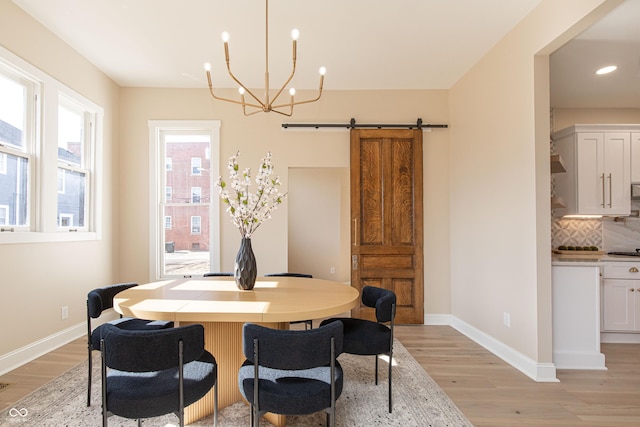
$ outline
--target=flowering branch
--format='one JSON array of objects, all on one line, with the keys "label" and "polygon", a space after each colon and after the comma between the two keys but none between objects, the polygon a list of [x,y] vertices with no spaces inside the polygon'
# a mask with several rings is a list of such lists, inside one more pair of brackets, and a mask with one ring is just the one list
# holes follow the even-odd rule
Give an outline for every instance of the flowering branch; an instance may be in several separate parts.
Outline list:
[{"label": "flowering branch", "polygon": [[222,200],[227,206],[226,211],[230,214],[232,221],[238,228],[243,238],[249,238],[262,223],[271,218],[271,212],[276,209],[287,195],[280,192],[278,188],[281,184],[278,176],[272,178],[273,168],[270,151],[262,160],[260,168],[255,180],[257,187],[255,194],[249,190],[252,184],[250,167],[241,172],[237,160],[240,154],[238,151],[234,156],[230,157],[228,164],[230,190],[227,184],[220,176],[216,184],[220,190],[219,194]]}]

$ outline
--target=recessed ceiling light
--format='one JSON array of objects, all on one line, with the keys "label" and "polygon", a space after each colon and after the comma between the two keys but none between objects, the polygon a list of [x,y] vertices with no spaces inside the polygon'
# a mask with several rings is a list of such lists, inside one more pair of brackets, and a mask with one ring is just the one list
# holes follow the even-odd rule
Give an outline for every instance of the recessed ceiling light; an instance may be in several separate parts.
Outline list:
[{"label": "recessed ceiling light", "polygon": [[616,70],[618,66],[612,65],[598,69],[596,72],[597,75],[602,75],[610,73]]}]

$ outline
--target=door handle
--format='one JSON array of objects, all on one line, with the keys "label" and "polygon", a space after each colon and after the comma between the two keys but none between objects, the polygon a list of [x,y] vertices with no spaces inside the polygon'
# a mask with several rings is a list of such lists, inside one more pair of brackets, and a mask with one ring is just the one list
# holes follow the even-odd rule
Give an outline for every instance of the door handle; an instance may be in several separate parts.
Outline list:
[{"label": "door handle", "polygon": [[353,219],[354,225],[354,231],[353,246],[357,246],[357,226],[357,218],[355,218]]},{"label": "door handle", "polygon": [[602,184],[602,200],[601,207],[604,208],[605,206],[605,176],[604,172],[601,176]]},{"label": "door handle", "polygon": [[612,174],[610,173],[608,177],[609,181],[609,206],[611,209],[612,205]]}]

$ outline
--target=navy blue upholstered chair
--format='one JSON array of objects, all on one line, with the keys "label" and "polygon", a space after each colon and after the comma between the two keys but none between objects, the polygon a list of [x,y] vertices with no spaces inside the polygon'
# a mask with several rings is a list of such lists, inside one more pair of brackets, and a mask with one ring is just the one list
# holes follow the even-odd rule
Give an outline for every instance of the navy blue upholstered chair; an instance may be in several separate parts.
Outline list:
[{"label": "navy blue upholstered chair", "polygon": [[[88,359],[88,377],[87,400],[87,406],[90,406],[91,402],[92,368],[92,350],[100,350],[100,338],[104,324],[92,329],[92,319],[96,319],[100,317],[102,312],[113,307],[113,300],[116,294],[132,287],[137,286],[137,283],[122,283],[95,289],[89,292],[87,298],[87,337]],[[167,321],[154,321],[131,318],[125,318],[121,317],[108,323],[114,324],[123,329],[143,329],[147,330],[173,328],[173,322]]]},{"label": "navy blue upholstered chair", "polygon": [[218,404],[217,377],[217,365],[214,356],[204,349],[204,329],[202,325],[194,324],[170,329],[143,331],[124,330],[112,325],[105,325],[101,342],[102,346],[102,411],[103,427],[107,427],[109,415],[114,415],[137,420],[140,427],[142,419],[173,413],[178,417],[180,426],[184,426],[184,408],[202,398],[213,388],[214,392],[214,426],[217,426]]},{"label": "navy blue upholstered chair", "polygon": [[[295,273],[288,272],[284,273],[276,273],[266,274],[265,277],[288,277],[309,278],[313,278],[312,274],[302,273]],[[297,321],[293,321],[289,324],[296,324],[305,323],[305,329],[312,329],[313,327],[312,319],[306,319],[308,320]]]},{"label": "navy blue upholstered chair", "polygon": [[[339,322],[344,325],[344,353],[360,355],[375,355],[375,384],[378,385],[378,355],[388,355],[389,359],[388,370],[388,395],[389,413],[392,413],[392,369],[393,347],[393,333],[396,308],[396,296],[392,291],[372,286],[364,286],[361,295],[362,304],[368,307],[375,308],[376,322],[354,318],[333,318],[322,321],[320,326]],[[385,323],[389,323],[388,327]]]},{"label": "navy blue upholstered chair", "polygon": [[327,326],[310,330],[277,330],[250,323],[245,324],[243,328],[243,351],[247,359],[240,368],[238,378],[240,392],[251,405],[251,424],[255,427],[259,426],[260,417],[267,412],[285,415],[307,415],[322,411],[327,412],[327,425],[335,426],[336,401],[343,391],[343,371],[336,358],[342,352],[343,340],[342,324],[337,322]]}]

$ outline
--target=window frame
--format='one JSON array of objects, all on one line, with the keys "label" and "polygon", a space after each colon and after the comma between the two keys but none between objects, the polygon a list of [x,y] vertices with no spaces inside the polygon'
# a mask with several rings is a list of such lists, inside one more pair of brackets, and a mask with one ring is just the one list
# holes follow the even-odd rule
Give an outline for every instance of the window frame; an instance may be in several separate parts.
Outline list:
[{"label": "window frame", "polygon": [[[95,134],[96,112],[88,105],[64,93],[60,93],[58,99],[58,108],[63,107],[76,113],[80,116],[83,123],[82,132],[82,153],[80,161],[80,166],[63,160],[58,157],[58,170],[64,171],[65,178],[68,172],[80,174],[84,174],[85,183],[84,190],[84,195],[85,199],[83,207],[83,213],[85,220],[83,225],[78,225],[62,226],[61,217],[58,221],[58,231],[66,231],[85,232],[91,229],[92,211],[91,201],[92,197],[93,166],[92,157],[91,155],[95,146]],[[63,180],[63,190],[66,186],[66,179]],[[58,213],[56,208],[56,217],[58,217]],[[58,197],[61,193],[58,190]]]},{"label": "window frame", "polygon": [[194,176],[201,176],[202,174],[202,158],[200,157],[191,157],[191,175]]},{"label": "window frame", "polygon": [[[171,277],[182,277],[165,275],[163,271],[164,241],[164,225],[163,200],[166,190],[165,176],[167,171],[164,156],[164,148],[160,146],[162,142],[163,134],[180,134],[184,133],[203,134],[208,134],[210,138],[210,157],[218,160],[210,162],[210,179],[215,180],[220,174],[220,120],[148,120],[149,132],[149,229],[149,272],[151,280],[158,280]],[[209,234],[208,238],[210,255],[209,264],[210,271],[220,271],[220,198],[216,196],[211,195],[209,205]],[[211,182],[210,188],[215,188],[215,182]]]},{"label": "window frame", "polygon": [[19,59],[0,47],[0,74],[7,79],[23,86],[26,92],[24,109],[23,111],[25,123],[24,123],[22,147],[0,143],[0,151],[5,157],[12,156],[19,157],[27,160],[28,165],[27,178],[27,189],[28,193],[26,211],[26,225],[11,225],[0,232],[0,243],[9,238],[2,236],[8,236],[7,230],[21,234],[33,231],[37,228],[38,222],[36,200],[36,183],[39,178],[36,174],[39,169],[38,160],[41,137],[40,133],[41,123],[41,112],[43,83],[32,71],[24,67],[25,62],[19,63],[11,59]]},{"label": "window frame", "polygon": [[[33,94],[28,96],[27,114],[33,118],[33,124],[29,124],[29,133],[25,142],[32,151],[32,158],[29,162],[29,227],[13,227],[7,232],[0,232],[0,244],[82,241],[100,240],[102,236],[102,180],[103,172],[96,160],[102,158],[104,109],[79,93],[0,46],[0,72],[7,76],[7,70],[12,70],[32,82],[34,86]],[[89,183],[90,195],[85,201],[89,210],[86,219],[88,226],[85,231],[66,228],[59,230],[57,217],[58,163],[58,110],[60,96],[74,100],[96,114],[93,129],[94,137],[88,158],[88,166],[92,171],[93,180]],[[4,146],[0,151],[25,157],[24,153],[11,146]]]},{"label": "window frame", "polygon": [[198,186],[192,186],[191,189],[191,203],[193,204],[197,204],[201,203],[202,197],[202,187]]},{"label": "window frame", "polygon": [[[190,234],[193,235],[201,235],[202,233],[202,218],[199,214],[195,216],[191,216],[190,219]],[[197,223],[197,231],[194,231],[195,227],[194,223]]]}]

